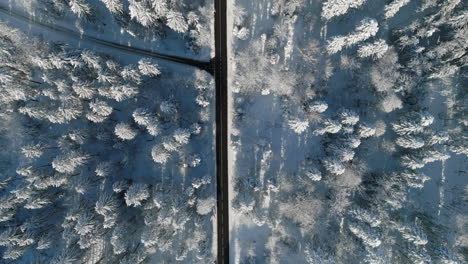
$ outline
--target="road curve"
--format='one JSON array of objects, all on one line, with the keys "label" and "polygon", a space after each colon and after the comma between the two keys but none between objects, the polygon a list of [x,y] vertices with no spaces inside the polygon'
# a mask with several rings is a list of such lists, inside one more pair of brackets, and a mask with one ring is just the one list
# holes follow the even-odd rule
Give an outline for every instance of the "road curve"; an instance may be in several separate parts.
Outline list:
[{"label": "road curve", "polygon": [[229,263],[229,204],[228,189],[229,185],[228,176],[228,88],[227,69],[228,65],[227,46],[227,0],[215,0],[215,47],[214,70],[214,75],[216,87],[216,142],[217,200],[217,227],[218,249],[217,264],[225,264]]},{"label": "road curve", "polygon": [[84,34],[80,34],[79,32],[60,26],[40,21],[31,17],[14,11],[0,5],[0,13],[6,14],[6,15],[47,29],[61,33],[74,38],[81,39],[103,46],[133,54],[137,54],[158,59],[160,59],[186,65],[192,66],[208,72],[213,75],[213,69],[212,62],[201,61],[177,56],[154,52],[139,48],[126,46],[115,42],[103,40],[95,37]]}]

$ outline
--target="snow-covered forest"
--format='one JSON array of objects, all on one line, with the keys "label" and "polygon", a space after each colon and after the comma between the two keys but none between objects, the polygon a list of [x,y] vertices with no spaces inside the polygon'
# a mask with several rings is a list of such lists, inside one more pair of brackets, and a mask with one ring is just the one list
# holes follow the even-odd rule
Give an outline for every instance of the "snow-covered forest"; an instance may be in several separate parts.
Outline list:
[{"label": "snow-covered forest", "polygon": [[[214,157],[214,84],[210,74],[198,69],[125,53],[72,36],[58,34],[36,24],[27,23],[12,14],[0,14],[0,168],[0,263],[212,263],[216,257],[215,218],[216,187]],[[30,14],[35,20],[48,24],[57,24],[83,34],[99,36],[108,41],[128,42],[143,48],[150,45],[174,47],[174,53],[195,57],[209,57],[211,52],[211,5],[204,5],[198,1],[150,1],[132,1],[38,0],[34,1],[9,1],[12,12]],[[114,34],[106,34],[106,30],[118,28],[122,33],[116,41]],[[114,13],[112,17],[104,12]]]},{"label": "snow-covered forest", "polygon": [[[215,33],[215,0],[2,0],[0,4],[0,263],[43,264],[74,264],[217,263],[223,224],[229,226],[229,263],[249,264],[434,263],[449,264],[468,263],[468,116],[468,2],[456,0],[227,0],[227,58],[216,58],[220,36]],[[217,102],[221,61],[228,60],[228,126],[229,146],[218,146]],[[219,151],[228,149],[228,191],[220,188]],[[224,213],[220,196],[221,191],[229,193],[229,211]],[[217,224],[221,214],[228,213],[230,223]]]},{"label": "snow-covered forest", "polygon": [[467,140],[468,6],[465,0],[274,0],[258,1],[234,0],[229,9],[230,40],[231,133],[231,261],[237,263],[468,263],[468,213]]}]

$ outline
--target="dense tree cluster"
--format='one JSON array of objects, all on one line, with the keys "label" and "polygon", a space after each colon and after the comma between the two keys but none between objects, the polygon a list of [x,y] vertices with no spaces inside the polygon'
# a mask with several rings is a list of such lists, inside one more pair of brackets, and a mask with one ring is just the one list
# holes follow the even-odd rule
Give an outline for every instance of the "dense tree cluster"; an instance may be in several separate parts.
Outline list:
[{"label": "dense tree cluster", "polygon": [[[22,33],[1,24],[0,37],[2,56],[0,67],[2,75],[0,82],[1,100],[0,115],[3,125],[0,131],[1,142],[13,160],[7,163],[1,162],[2,172],[0,176],[0,251],[4,262],[11,261],[21,263],[146,263],[157,259],[163,262],[173,260],[193,262],[196,258],[210,261],[214,257],[211,250],[212,242],[213,186],[209,175],[212,165],[202,166],[204,158],[210,159],[211,147],[206,143],[213,135],[203,131],[211,125],[200,117],[201,112],[211,116],[211,110],[197,104],[195,96],[182,102],[166,95],[163,90],[167,85],[158,77],[164,73],[155,61],[143,58],[135,63],[126,65],[109,55],[27,37]],[[184,92],[204,95],[207,102],[211,100],[212,83],[208,76],[195,72],[188,78],[171,85],[185,85]],[[69,1],[73,12],[83,14],[87,12],[87,1]],[[191,173],[181,184],[182,175],[176,172],[168,172],[161,166],[170,161],[172,166]],[[178,113],[181,108],[192,113],[181,119]],[[105,1],[106,5],[113,6],[117,1]],[[204,140],[202,148],[196,138]],[[120,12],[117,4],[114,11]]]}]

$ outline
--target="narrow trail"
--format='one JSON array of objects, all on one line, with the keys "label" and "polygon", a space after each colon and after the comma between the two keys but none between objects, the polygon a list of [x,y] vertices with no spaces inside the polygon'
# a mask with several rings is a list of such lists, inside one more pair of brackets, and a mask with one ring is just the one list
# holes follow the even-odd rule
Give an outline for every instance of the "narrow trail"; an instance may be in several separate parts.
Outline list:
[{"label": "narrow trail", "polygon": [[7,16],[15,18],[31,24],[39,26],[48,30],[54,31],[78,39],[88,41],[95,44],[106,47],[125,52],[164,60],[195,67],[208,72],[212,75],[214,74],[212,61],[201,61],[183,57],[159,53],[135,47],[126,46],[115,42],[104,40],[75,31],[64,27],[40,21],[39,20],[9,9],[0,5],[0,13],[7,15]]}]

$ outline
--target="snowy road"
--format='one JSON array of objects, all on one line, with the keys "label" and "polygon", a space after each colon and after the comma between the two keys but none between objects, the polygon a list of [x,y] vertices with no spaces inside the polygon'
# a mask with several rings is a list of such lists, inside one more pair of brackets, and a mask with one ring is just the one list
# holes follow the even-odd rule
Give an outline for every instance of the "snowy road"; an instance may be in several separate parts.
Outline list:
[{"label": "snowy road", "polygon": [[42,22],[38,20],[19,13],[11,10],[5,7],[0,7],[0,13],[26,22],[32,24],[75,38],[88,41],[98,45],[108,47],[116,50],[123,51],[128,53],[137,54],[158,59],[174,62],[187,65],[193,66],[206,71],[213,74],[212,66],[211,62],[200,61],[182,57],[154,52],[140,48],[122,45],[121,44],[101,39],[74,31],[64,27],[47,23]]}]

